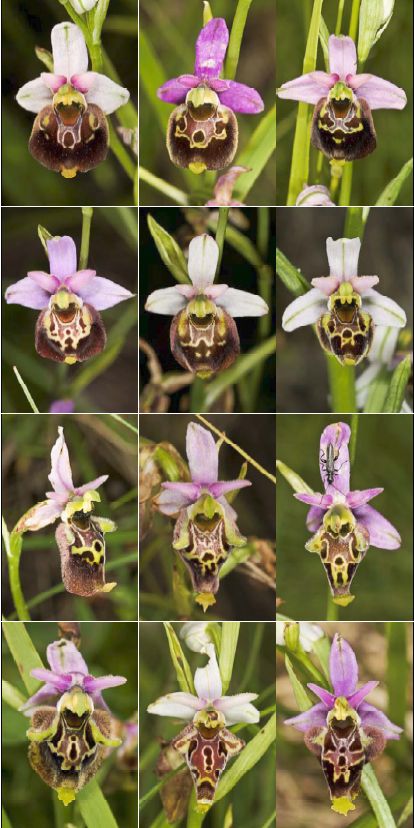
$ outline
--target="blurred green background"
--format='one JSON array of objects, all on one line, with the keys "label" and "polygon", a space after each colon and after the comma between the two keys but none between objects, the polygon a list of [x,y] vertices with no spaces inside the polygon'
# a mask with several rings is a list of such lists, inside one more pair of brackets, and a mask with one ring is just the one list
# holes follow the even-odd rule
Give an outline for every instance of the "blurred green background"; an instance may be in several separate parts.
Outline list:
[{"label": "blurred green background", "polygon": [[[148,705],[156,700],[159,696],[179,690],[175,670],[172,664],[162,623],[140,623],[140,679],[139,683],[141,731],[140,764],[140,795],[144,796],[156,783],[155,767],[160,750],[160,740],[170,740],[180,732],[187,723],[181,720],[153,715],[146,712]],[[275,742],[261,760],[242,779],[228,795],[214,805],[203,822],[203,828],[223,828],[227,808],[233,803],[233,825],[239,828],[258,828],[265,825],[275,807]],[[260,698],[253,703],[262,711],[274,704],[274,691],[275,669],[274,662],[275,624],[245,623],[241,624],[232,677],[227,694],[231,695],[241,692],[257,692]],[[156,816],[162,810],[158,794],[145,808],[140,815],[140,828],[150,828]],[[258,725],[240,725],[231,729],[247,742],[258,732]],[[206,656],[191,652],[182,644],[194,675],[195,669],[206,665]],[[173,824],[177,828],[185,826],[185,819]],[[175,624],[174,628],[178,635],[182,625]],[[235,762],[237,758],[229,761],[228,768]],[[263,717],[263,724],[268,718]]]},{"label": "blurred green background", "polygon": [[[383,710],[393,722],[405,729],[399,741],[389,741],[383,754],[373,761],[372,766],[385,796],[389,803],[396,823],[412,792],[412,625],[407,623],[322,623],[323,630],[331,639],[337,631],[349,642],[355,651],[359,668],[359,681],[379,680],[381,684],[368,696],[367,701]],[[330,808],[328,787],[318,760],[304,745],[303,735],[292,727],[284,725],[284,720],[297,714],[298,708],[284,663],[283,651],[277,648],[277,664],[276,689],[278,714],[276,787],[278,824],[285,828],[336,828],[340,825],[357,825],[361,828],[379,825],[362,790],[355,802],[356,810],[347,817],[340,818]],[[309,678],[295,659],[294,668],[301,681],[307,682]],[[411,828],[412,815],[400,824],[406,828]]]},{"label": "blurred green background", "polygon": [[[43,167],[29,154],[28,143],[35,115],[21,108],[14,99],[19,88],[46,70],[35,54],[35,46],[51,50],[50,33],[55,24],[70,19],[63,5],[57,0],[2,0],[2,104],[3,130],[2,153],[3,205],[64,205],[133,204],[132,183],[111,151],[100,166],[86,174],[78,174],[74,180],[65,180],[59,175]],[[137,0],[111,0],[102,33],[102,42],[110,61],[120,76],[121,85],[128,88],[133,103],[137,103]],[[116,113],[110,117],[115,128],[119,123]]]},{"label": "blurred green background", "polygon": [[[118,585],[112,592],[87,599],[72,595],[64,590],[61,579],[59,554],[54,535],[58,522],[41,530],[24,534],[20,570],[23,593],[30,609],[30,600],[56,587],[60,591],[50,597],[46,596],[30,610],[36,620],[60,619],[91,620],[95,619],[136,620],[137,613],[137,436],[129,429],[109,416],[91,415],[2,415],[2,466],[3,516],[10,532],[21,516],[32,506],[45,499],[45,492],[51,489],[48,477],[50,470],[50,451],[58,436],[58,426],[63,425],[75,486],[79,486],[103,474],[109,474],[109,479],[98,489],[102,500],[96,507],[96,515],[113,519],[117,525],[117,531],[106,535],[106,564],[114,564],[115,568],[107,573],[106,581],[117,581]],[[8,617],[14,609],[10,593],[6,556],[2,556],[3,590],[2,601],[3,612]],[[137,417],[131,416],[124,418],[136,428]],[[128,555],[133,559],[118,566],[116,562]]]},{"label": "blurred green background", "polygon": [[[171,354],[169,332],[173,316],[150,313],[145,310],[145,303],[149,294],[156,289],[170,287],[175,284],[174,278],[163,263],[148,228],[147,219],[149,214],[179,242],[187,257],[189,241],[199,232],[211,232],[206,224],[214,210],[208,210],[200,215],[193,226],[187,221],[191,211],[179,208],[161,208],[149,210],[140,207],[140,245],[139,252],[140,274],[140,337],[148,342],[155,351],[164,372],[174,372],[178,376],[184,372]],[[225,239],[220,275],[214,281],[254,293],[259,293],[258,271]],[[247,410],[275,411],[275,383],[276,361],[273,355],[262,362],[263,374],[257,389],[257,398],[252,409],[251,398]],[[235,319],[240,338],[241,353],[245,353],[259,343],[258,318],[244,317]],[[245,208],[236,214],[238,219],[243,220],[243,234],[253,245],[257,245],[258,229],[258,208]],[[214,409],[236,410],[241,408],[240,396],[236,387],[232,387],[213,404]],[[171,411],[191,410],[188,386],[171,395]],[[263,261],[272,268],[273,282],[275,221],[274,211],[270,209],[270,231],[267,249],[263,254]],[[147,355],[141,352],[140,361],[141,393],[149,378]],[[274,294],[272,285],[272,303],[270,309],[271,320],[269,337],[275,331]],[[241,382],[248,385],[253,372],[243,378]],[[229,228],[233,225],[230,214]]]},{"label": "blurred green background", "polygon": [[[412,619],[412,416],[370,415],[359,416],[355,461],[351,470],[351,490],[384,487],[384,491],[369,503],[396,527],[403,539],[400,549],[392,551],[371,547],[357,570],[350,590],[356,599],[346,608],[338,608],[340,620],[371,620],[379,618],[389,620]],[[280,612],[295,619],[317,620],[325,617],[328,601],[328,579],[319,557],[306,551],[304,545],[311,536],[305,525],[308,507],[295,499],[288,483],[279,474],[277,492],[277,537],[278,559],[277,594],[284,602]],[[325,426],[335,421],[333,415],[276,415],[277,458],[297,472],[314,491],[324,491],[319,472],[319,446],[320,436]],[[351,417],[341,414],[341,420],[351,425]]]},{"label": "blurred green background", "polygon": [[[31,768],[27,759],[28,741],[25,734],[31,720],[3,703],[2,708],[2,753],[3,805],[13,828],[48,828],[60,828],[69,823],[75,824],[77,828],[83,828],[84,823],[74,804],[65,808],[57,799],[56,793],[44,783]],[[137,624],[129,623],[115,624],[101,623],[81,623],[81,652],[92,675],[97,676],[112,674],[122,675],[128,679],[124,686],[104,690],[103,695],[113,715],[122,720],[128,720],[137,709],[138,699],[137,674]],[[95,778],[103,790],[120,828],[134,828],[137,824],[137,792],[132,790],[113,790],[110,777],[116,763],[116,751],[112,751]],[[59,637],[57,623],[27,623],[26,628],[45,666],[47,646]],[[2,647],[2,675],[27,697],[26,691],[8,647],[5,643]]]},{"label": "blurred green background", "polygon": [[[377,136],[377,148],[372,154],[354,164],[351,204],[360,205],[373,205],[384,188],[412,155],[412,58],[413,4],[404,0],[396,0],[392,19],[384,33],[373,47],[362,71],[371,73],[404,88],[408,101],[404,110],[374,110],[373,115]],[[312,0],[277,0],[276,50],[277,87],[301,75],[306,42],[313,5]],[[298,102],[278,99],[277,136],[277,203],[282,204],[286,202]],[[334,33],[339,0],[325,0],[322,11],[329,33]],[[400,205],[412,205],[412,175],[402,188],[396,203]],[[320,153],[311,146],[309,185],[315,183],[316,163]],[[345,0],[342,33],[348,34],[352,0]],[[322,50],[319,44],[316,69],[325,71],[325,64]],[[324,158],[324,173],[321,181],[329,186],[329,160]]]},{"label": "blurred green background", "polygon": [[[204,204],[211,196],[211,181],[215,173],[196,176],[173,165],[168,156],[165,140],[165,127],[173,105],[162,102],[147,90],[157,77],[157,87],[168,79],[193,72],[195,55],[195,42],[203,24],[202,18],[203,8],[202,3],[179,0],[140,0],[140,30],[145,41],[140,48],[140,163],[153,174],[191,194],[191,204]],[[233,163],[238,164],[238,157],[263,116],[274,105],[275,83],[275,0],[254,0],[249,11],[243,37],[235,80],[258,89],[265,105],[264,112],[258,115],[238,115],[239,135],[239,148]],[[249,204],[273,204],[275,197],[275,158],[274,153],[248,195]],[[211,7],[214,17],[224,17],[230,32],[236,5],[235,0],[211,0]],[[171,200],[141,181],[140,190],[140,203],[146,205],[169,204]],[[159,111],[165,109],[164,126]]]},{"label": "blurred green background", "polygon": [[[329,408],[327,365],[325,355],[311,326],[304,326],[290,333],[285,332],[281,327],[281,320],[284,310],[294,297],[277,276],[276,300],[277,312],[277,411],[283,412],[298,411],[308,412],[325,410]],[[412,244],[413,225],[411,208],[371,208],[367,222],[360,254],[358,274],[375,274],[379,276],[378,292],[398,302],[407,313],[407,326],[412,329],[412,287],[413,283],[412,266],[413,261]],[[296,210],[285,208],[276,208],[277,246],[302,273],[308,281],[315,277],[328,275],[329,269],[326,251],[326,238],[336,239],[344,236],[346,210],[342,208],[315,208]],[[357,368],[357,374],[362,373],[370,363],[366,358]]]},{"label": "blurred green background", "polygon": [[[47,412],[55,399],[73,398],[76,411],[96,411],[105,410],[133,412],[137,410],[137,300],[133,297],[101,313],[108,337],[106,348],[101,354],[77,365],[69,366],[44,359],[36,353],[34,341],[35,325],[39,312],[15,304],[7,305],[3,298],[2,309],[3,343],[2,411],[29,411],[29,405],[11,368],[16,365],[38,408]],[[48,261],[38,236],[38,224],[45,226],[53,235],[69,235],[74,238],[79,259],[82,224],[81,208],[7,208],[2,210],[2,296],[9,285],[24,277],[31,270],[49,270]],[[92,218],[88,266],[96,271],[98,275],[108,278],[137,294],[137,211],[133,208],[96,208]]]},{"label": "blurred green background", "polygon": [[[152,528],[141,544],[140,561],[140,617],[146,620],[175,618],[177,614],[173,601],[172,588],[173,568],[177,554],[172,548],[173,521],[159,513],[155,513]],[[267,586],[248,576],[240,564],[222,579],[220,589],[216,596],[217,602],[207,613],[207,619],[218,618],[247,620],[256,619],[270,620],[274,618],[274,592]],[[252,486],[240,491],[233,505],[238,515],[238,527],[243,536],[265,539],[273,544],[275,536],[275,492],[273,483],[249,465],[246,477],[252,482]],[[209,415],[208,420],[270,472],[274,471],[275,442],[274,416],[269,414],[257,415]],[[187,415],[147,414],[139,417],[141,437],[157,442],[166,441],[172,443],[186,460],[185,442],[188,423],[197,420]],[[232,480],[238,477],[243,459],[234,449],[224,443],[219,453],[219,480]],[[201,607],[192,603],[194,618],[203,617]]]}]

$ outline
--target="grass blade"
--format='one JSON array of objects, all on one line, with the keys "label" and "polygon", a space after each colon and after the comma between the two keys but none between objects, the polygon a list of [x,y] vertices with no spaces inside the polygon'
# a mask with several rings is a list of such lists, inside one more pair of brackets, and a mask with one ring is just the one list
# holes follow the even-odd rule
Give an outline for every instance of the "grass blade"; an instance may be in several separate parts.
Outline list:
[{"label": "grass blade", "polygon": [[171,657],[177,676],[177,680],[181,690],[188,693],[195,694],[192,672],[183,650],[181,644],[171,623],[164,621],[164,626],[167,637]]},{"label": "grass blade", "polygon": [[376,43],[387,27],[392,17],[394,6],[394,0],[386,2],[383,0],[362,0],[360,7],[359,20],[358,51],[358,59],[362,64],[366,61],[373,45]]},{"label": "grass blade", "polygon": [[277,247],[276,252],[276,271],[280,278],[287,288],[290,291],[296,296],[301,295],[308,291],[311,287],[305,278],[301,273]]},{"label": "grass blade", "polygon": [[86,824],[87,828],[96,828],[97,825],[100,828],[118,828],[118,823],[114,817],[109,805],[102,792],[96,780],[92,779],[77,795],[77,801],[81,815]]},{"label": "grass blade", "polygon": [[215,797],[215,801],[219,801],[227,795],[241,779],[263,756],[276,739],[276,714],[273,715],[259,732],[246,746],[230,768],[226,772],[219,784],[217,792]]},{"label": "grass blade", "polygon": [[27,690],[30,695],[34,693],[40,686],[40,682],[29,674],[32,669],[44,667],[43,663],[33,644],[24,624],[20,621],[14,622],[3,621],[3,630],[8,646]]},{"label": "grass blade", "polygon": [[181,283],[188,283],[189,279],[187,271],[187,264],[183,252],[173,237],[149,214],[147,219],[149,229],[161,258],[164,263],[176,280]]},{"label": "grass blade", "polygon": [[276,352],[276,337],[273,336],[251,349],[248,353],[240,355],[234,365],[225,370],[207,385],[205,390],[204,405],[204,410],[209,410],[215,401],[228,386],[235,384],[255,367],[274,353]]},{"label": "grass blade", "polygon": [[362,774],[362,787],[369,801],[377,819],[379,828],[396,828],[396,824],[387,801],[384,796],[371,764],[367,764],[363,769]]},{"label": "grass blade", "polygon": [[405,392],[411,373],[411,356],[406,356],[395,369],[392,376],[384,406],[384,412],[389,413],[397,413],[401,411],[401,407],[404,399]]},{"label": "grass blade", "polygon": [[230,684],[233,668],[240,628],[240,622],[227,622],[222,625],[222,632],[219,659],[219,665],[222,682],[222,695],[225,695]]},{"label": "grass blade", "polygon": [[308,710],[312,706],[313,702],[311,700],[309,695],[296,675],[291,661],[287,653],[285,656],[285,663],[297,704],[301,712]]},{"label": "grass blade", "polygon": [[401,189],[405,182],[411,174],[413,169],[413,160],[411,157],[403,166],[397,176],[388,183],[380,195],[376,203],[376,206],[391,206],[395,204]]},{"label": "grass blade", "polygon": [[267,114],[262,117],[237,161],[237,164],[249,168],[251,172],[246,172],[239,178],[235,188],[235,193],[234,197],[241,201],[243,201],[267,163],[276,148],[276,107],[274,106]]}]

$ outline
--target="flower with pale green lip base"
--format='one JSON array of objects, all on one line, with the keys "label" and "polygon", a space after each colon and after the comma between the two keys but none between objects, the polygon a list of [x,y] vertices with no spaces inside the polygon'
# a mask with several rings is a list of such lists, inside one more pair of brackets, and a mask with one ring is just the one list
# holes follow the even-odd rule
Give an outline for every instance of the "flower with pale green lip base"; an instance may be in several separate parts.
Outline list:
[{"label": "flower with pale green lip base", "polygon": [[371,346],[375,326],[388,326],[402,329],[406,324],[406,315],[403,309],[393,300],[377,292],[374,287],[379,281],[378,276],[357,276],[358,262],[361,244],[359,238],[350,239],[342,238],[335,241],[329,237],[326,242],[327,255],[330,268],[330,275],[312,279],[313,288],[290,303],[283,313],[282,326],[285,331],[290,332],[301,326],[316,324],[319,341],[324,350],[335,357],[342,365],[356,365],[367,355]]},{"label": "flower with pale green lip base", "polygon": [[364,157],[376,148],[376,135],[371,113],[372,109],[404,109],[407,99],[404,90],[385,80],[369,73],[357,74],[357,58],[355,45],[351,37],[330,35],[328,43],[330,72],[316,71],[305,74],[282,85],[277,91],[278,97],[309,103],[315,106],[313,118],[311,138],[313,145],[328,157],[341,161],[351,161]]},{"label": "flower with pale green lip base", "polygon": [[219,588],[219,572],[232,547],[245,546],[246,539],[240,534],[236,523],[237,515],[226,499],[226,494],[251,485],[250,481],[240,479],[229,481],[218,481],[218,450],[211,432],[196,423],[190,423],[187,428],[186,449],[192,482],[162,482],[163,490],[156,500],[157,507],[164,514],[177,517],[173,535],[173,547],[181,557],[190,575],[197,602],[206,610],[208,606],[215,603],[214,596]]},{"label": "flower with pale green lip base", "polygon": [[333,811],[345,815],[356,808],[353,803],[359,792],[362,767],[385,749],[387,740],[399,740],[402,729],[390,721],[383,712],[365,701],[365,697],[375,689],[379,681],[369,681],[357,690],[358,666],[355,654],[351,647],[339,634],[335,634],[331,647],[329,669],[333,693],[311,682],[307,686],[321,701],[304,712],[284,721],[304,734],[306,746],[320,759],[330,791]]},{"label": "flower with pale green lip base", "polygon": [[130,291],[109,279],[96,275],[96,271],[91,269],[78,270],[76,246],[74,240],[68,236],[49,238],[46,243],[49,260],[49,273],[41,271],[30,271],[26,277],[9,286],[5,293],[6,302],[41,311],[37,320],[35,334],[35,347],[40,356],[68,364],[84,361],[102,351],[106,343],[106,331],[99,311],[108,309],[133,296]]},{"label": "flower with pale green lip base", "polygon": [[327,575],[334,603],[345,607],[355,598],[350,593],[350,586],[359,564],[362,560],[370,546],[391,550],[399,549],[401,542],[401,537],[393,525],[376,510],[368,504],[370,500],[383,492],[383,488],[372,488],[364,490],[350,490],[350,462],[348,446],[351,432],[347,424],[339,422],[327,426],[322,433],[320,440],[319,467],[325,490],[324,494],[318,493],[294,493],[295,498],[311,506],[307,516],[307,528],[316,534],[304,545],[308,551],[319,554]]},{"label": "flower with pale green lip base", "polygon": [[116,525],[113,521],[93,515],[94,504],[101,501],[97,489],[108,479],[108,475],[103,475],[79,487],[74,486],[68,451],[64,436],[63,427],[58,426],[59,435],[51,451],[51,471],[48,477],[53,488],[52,492],[46,492],[47,499],[33,506],[18,522],[14,531],[21,533],[28,531],[37,531],[60,520],[55,534],[61,557],[62,580],[67,591],[85,597],[89,597],[98,592],[109,592],[116,586],[115,582],[105,583],[105,533],[115,531]]},{"label": "flower with pale green lip base", "polygon": [[88,71],[88,51],[82,31],[77,25],[67,22],[63,22],[53,27],[51,35],[53,58],[53,72],[45,72],[19,89],[15,98],[21,107],[37,115],[29,142],[29,150],[35,159],[50,170],[58,172],[65,178],[74,178],[78,172],[86,172],[100,164],[106,158],[109,144],[109,134],[106,116],[126,104],[129,98],[129,92],[106,76],[94,71]]},{"label": "flower with pale green lip base", "polygon": [[[256,693],[243,693],[231,696],[222,696],[222,682],[213,643],[207,644],[205,650],[209,657],[208,665],[195,671],[194,684],[197,695],[186,692],[178,692],[167,694],[148,706],[148,712],[155,715],[172,717],[192,722],[172,740],[171,744],[185,759],[192,774],[196,792],[197,810],[205,813],[212,805],[218,780],[226,766],[228,758],[240,752],[246,744],[226,728],[237,723],[258,723],[260,714],[251,702],[258,698]],[[209,757],[210,761],[203,761]]]},{"label": "flower with pale green lip base", "polygon": [[170,335],[171,350],[178,363],[186,370],[205,378],[228,367],[234,362],[240,351],[240,345],[238,333],[233,317],[261,316],[269,312],[267,304],[260,296],[230,287],[225,284],[213,284],[216,273],[219,255],[219,249],[215,240],[206,234],[193,238],[189,245],[188,272],[192,285],[178,284],[172,287],[154,291],[147,298],[145,309],[150,312],[174,316],[171,324]]}]

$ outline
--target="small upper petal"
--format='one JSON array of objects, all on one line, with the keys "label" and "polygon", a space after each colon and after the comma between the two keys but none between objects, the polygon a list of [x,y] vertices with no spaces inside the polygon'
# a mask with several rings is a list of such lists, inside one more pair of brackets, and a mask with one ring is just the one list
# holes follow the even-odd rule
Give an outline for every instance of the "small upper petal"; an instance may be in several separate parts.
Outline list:
[{"label": "small upper petal", "polygon": [[65,283],[68,288],[75,293],[79,294],[79,291],[84,288],[89,284],[92,278],[96,276],[96,271],[89,269],[85,269],[76,272],[71,275],[65,279]]},{"label": "small upper petal", "polygon": [[328,41],[329,63],[330,71],[338,75],[341,80],[345,80],[349,74],[355,74],[357,67],[357,59],[355,43],[351,37],[347,36],[339,36],[331,35]]},{"label": "small upper petal", "polygon": [[5,294],[5,299],[8,304],[19,304],[25,307],[38,310],[42,310],[48,306],[50,298],[50,294],[42,287],[35,282],[31,277],[28,276],[7,287]]},{"label": "small upper petal", "polygon": [[257,114],[264,110],[264,103],[260,95],[256,89],[235,81],[227,81],[228,88],[218,93],[222,105],[229,107],[232,111],[243,114]]},{"label": "small upper petal", "polygon": [[366,490],[353,490],[347,494],[346,499],[347,504],[351,510],[366,504],[372,499],[378,495],[383,492],[383,488],[371,488]]},{"label": "small upper petal", "polygon": [[330,659],[330,676],[335,695],[347,697],[355,692],[358,679],[358,667],[356,657],[354,652],[350,645],[336,632],[331,646]]},{"label": "small upper petal", "polygon": [[51,471],[48,478],[55,492],[59,494],[69,495],[74,492],[74,487],[68,451],[65,441],[63,427],[59,425],[58,430],[59,435],[51,451]]},{"label": "small upper petal", "polygon": [[47,241],[47,247],[49,259],[50,273],[62,282],[69,276],[75,273],[77,268],[77,261],[76,246],[74,240],[68,236],[55,237]]},{"label": "small upper petal", "polygon": [[101,486],[108,479],[109,475],[105,474],[100,476],[97,478],[81,486],[74,488],[74,493],[79,496],[83,496],[87,491],[95,490]]},{"label": "small upper petal", "polygon": [[[77,290],[78,295],[97,310],[105,310],[114,306],[121,302],[135,296],[129,290],[109,279],[99,276],[94,276],[87,279],[83,286],[79,286]],[[83,270],[77,273],[85,273]]]},{"label": "small upper petal", "polygon": [[218,478],[218,452],[214,438],[211,432],[197,423],[190,422],[187,428],[186,439],[186,450],[190,471],[192,481],[196,483],[209,484],[217,482]]},{"label": "small upper petal", "polygon": [[357,710],[359,706],[362,701],[368,694],[372,692],[379,683],[378,681],[370,681],[365,684],[358,690],[354,693],[348,696],[348,702],[353,708]]},{"label": "small upper petal", "polygon": [[367,504],[356,508],[354,514],[358,521],[368,530],[370,546],[372,546],[383,549],[398,549],[401,545],[401,537],[395,527],[375,509]]},{"label": "small upper petal", "polygon": [[405,311],[391,298],[384,296],[374,289],[370,289],[364,293],[363,308],[370,314],[375,324],[380,325],[400,328],[406,325],[407,320]]},{"label": "small upper petal", "polygon": [[383,108],[402,109],[406,106],[407,98],[404,90],[392,83],[375,75],[367,74],[353,75],[346,80],[350,86],[355,90],[357,97],[362,98],[366,100],[371,110]]},{"label": "small upper petal", "polygon": [[284,720],[284,723],[293,726],[298,730],[302,732],[306,732],[313,727],[322,727],[326,726],[327,710],[326,706],[322,702],[312,706],[312,707],[296,716]]},{"label": "small upper petal", "polygon": [[316,277],[311,280],[311,285],[321,291],[324,295],[328,297],[338,289],[341,280],[335,276],[324,276],[320,277]]},{"label": "small upper petal", "polygon": [[56,277],[44,272],[40,271],[31,271],[26,275],[31,279],[39,286],[50,295],[54,294],[59,286],[59,281]]},{"label": "small upper petal", "polygon": [[221,497],[227,493],[241,489],[252,485],[250,481],[239,479],[229,481],[220,481],[209,485],[208,489],[212,496],[217,499]]},{"label": "small upper petal", "polygon": [[220,699],[222,694],[222,683],[218,664],[214,648],[209,649],[209,659],[208,663],[205,667],[197,669],[194,676],[194,685],[199,699],[204,700],[211,703],[216,700]]},{"label": "small upper petal", "polygon": [[196,87],[199,83],[199,78],[195,75],[184,75],[170,79],[157,89],[157,96],[166,103],[179,104],[184,102],[189,89]]},{"label": "small upper petal", "polygon": [[88,65],[88,53],[84,37],[79,27],[74,24],[65,21],[53,27],[51,37],[54,67],[54,73],[64,76],[68,81],[74,74],[86,72]]},{"label": "small upper petal", "polygon": [[102,74],[93,71],[80,74],[74,74],[71,79],[73,86],[80,91],[84,93],[88,103],[94,104],[107,114],[110,114],[128,102],[130,95],[128,90],[113,81],[108,77]]},{"label": "small upper petal", "polygon": [[293,496],[300,501],[317,508],[323,512],[330,508],[333,503],[333,498],[331,494],[326,494],[322,495],[321,493],[294,492]]},{"label": "small upper petal", "polygon": [[202,234],[192,239],[189,245],[188,272],[191,281],[196,288],[202,293],[204,288],[213,283],[215,277],[218,261],[219,253],[219,249],[215,240],[207,234]]},{"label": "small upper petal", "polygon": [[53,94],[57,92],[61,86],[66,83],[66,76],[60,75],[54,73],[42,72],[41,74],[41,78],[43,82],[49,89]]},{"label": "small upper petal", "polygon": [[148,706],[147,711],[153,714],[163,716],[169,716],[189,720],[193,718],[195,712],[200,708],[199,699],[191,694],[183,692],[176,692],[161,697],[153,703]]},{"label": "small upper petal", "polygon": [[99,693],[103,690],[113,687],[125,684],[127,680],[125,677],[116,675],[109,675],[96,678],[88,674],[83,681],[83,687],[86,692],[93,694]]},{"label": "small upper petal", "polygon": [[342,281],[347,281],[358,273],[358,264],[361,242],[359,238],[348,239],[342,238],[334,241],[330,236],[326,242],[327,255],[330,268],[330,275],[336,277]]},{"label": "small upper petal", "polygon": [[321,98],[325,98],[337,79],[337,76],[321,71],[316,71],[303,75],[285,83],[277,90],[278,98],[296,100],[316,105]]},{"label": "small upper petal", "polygon": [[323,688],[313,683],[306,684],[311,691],[320,698],[324,705],[329,709],[333,707],[335,699],[335,695]]},{"label": "small upper petal", "polygon": [[53,95],[41,76],[25,84],[17,91],[16,99],[19,105],[30,112],[37,113],[46,106],[51,104]]},{"label": "small upper petal", "polygon": [[158,289],[152,292],[148,297],[145,304],[145,309],[150,312],[157,313],[164,315],[175,315],[186,306],[187,300],[175,286],[171,287]]},{"label": "small upper petal", "polygon": [[261,296],[245,291],[229,287],[221,296],[216,299],[216,304],[228,312],[231,317],[254,317],[262,316],[269,312],[268,306]]},{"label": "small upper petal", "polygon": [[221,73],[228,43],[229,37],[228,29],[224,18],[212,18],[202,29],[199,34],[196,43],[195,74],[200,78],[217,78]]},{"label": "small upper petal", "polygon": [[379,278],[375,275],[370,276],[352,276],[349,280],[354,290],[362,296],[370,289],[379,282]]},{"label": "small upper petal", "polygon": [[327,305],[326,298],[322,292],[316,288],[312,288],[311,290],[293,300],[284,311],[282,319],[282,326],[285,331],[290,332],[301,326],[314,324],[326,310]]}]

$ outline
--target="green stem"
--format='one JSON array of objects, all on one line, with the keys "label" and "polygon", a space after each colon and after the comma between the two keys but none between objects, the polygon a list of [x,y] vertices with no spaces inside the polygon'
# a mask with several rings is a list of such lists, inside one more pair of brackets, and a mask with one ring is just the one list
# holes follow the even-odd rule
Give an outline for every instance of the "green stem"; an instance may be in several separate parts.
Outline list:
[{"label": "green stem", "polygon": [[358,28],[359,16],[360,6],[361,0],[353,0],[350,22],[349,32],[349,36],[355,41],[357,36]]},{"label": "green stem", "polygon": [[216,232],[215,237],[216,242],[219,248],[219,253],[216,271],[216,276],[218,276],[220,272],[221,263],[222,259],[225,236],[229,210],[229,207],[219,207],[219,214]]},{"label": "green stem", "polygon": [[82,207],[82,232],[80,253],[79,260],[79,269],[82,270],[87,268],[89,251],[91,222],[93,215],[93,207]]},{"label": "green stem", "polygon": [[135,183],[135,174],[136,166],[127,151],[124,145],[119,138],[117,133],[110,120],[108,119],[110,142],[110,147],[129,178]]},{"label": "green stem", "polygon": [[196,414],[197,418],[205,425],[209,428],[240,454],[246,460],[262,474],[272,481],[276,486],[276,477],[269,472],[236,444],[227,437],[225,433],[221,431],[213,425],[205,418],[200,414]]},{"label": "green stem", "polygon": [[18,381],[33,412],[34,413],[39,413],[39,410],[36,405],[30,393],[19,372],[16,366],[13,366],[13,370]]},{"label": "green stem", "polygon": [[326,615],[326,621],[338,621],[338,605],[333,602],[331,593],[328,588],[327,608]]},{"label": "green stem", "polygon": [[355,370],[354,366],[341,366],[334,356],[327,356],[327,360],[328,372],[331,396],[331,408],[334,413],[354,413],[356,409],[355,380]]},{"label": "green stem", "polygon": [[164,194],[176,204],[182,205],[184,206],[188,204],[188,198],[185,192],[166,182],[162,179],[154,175],[143,167],[139,166],[139,179],[140,179],[158,191]]},{"label": "green stem", "polygon": [[345,162],[345,166],[342,177],[339,201],[339,206],[349,206],[351,198],[352,182],[353,166],[353,162]]},{"label": "green stem", "polygon": [[13,542],[13,532],[11,537],[4,519],[2,519],[2,535],[7,557],[9,576],[9,580],[12,597],[18,619],[22,621],[30,620],[30,615],[24,597],[21,585],[19,567],[22,548],[22,537],[15,537]]},{"label": "green stem", "polygon": [[228,79],[233,80],[236,74],[242,39],[247,17],[252,1],[253,0],[238,0],[237,6],[233,21],[229,42],[225,67],[224,77]]},{"label": "green stem", "polygon": [[137,427],[132,424],[121,416],[117,414],[110,414],[111,417],[121,423],[126,427],[128,428],[136,434],[139,435],[139,431]]},{"label": "green stem", "polygon": [[345,0],[338,0],[338,7],[337,18],[335,28],[335,34],[336,36],[340,35],[341,31],[343,15],[344,7]]},{"label": "green stem", "polygon": [[257,248],[263,260],[267,259],[270,225],[270,213],[268,207],[262,207],[257,210]]}]

